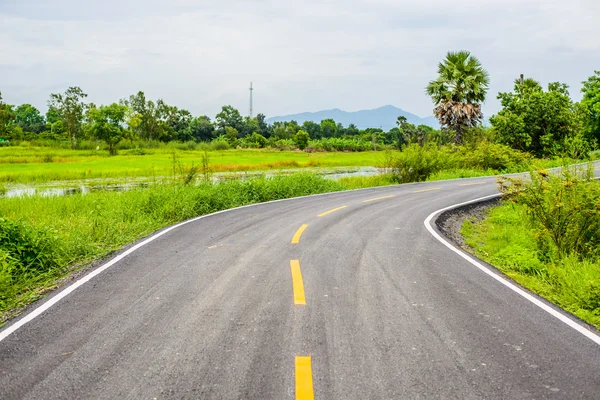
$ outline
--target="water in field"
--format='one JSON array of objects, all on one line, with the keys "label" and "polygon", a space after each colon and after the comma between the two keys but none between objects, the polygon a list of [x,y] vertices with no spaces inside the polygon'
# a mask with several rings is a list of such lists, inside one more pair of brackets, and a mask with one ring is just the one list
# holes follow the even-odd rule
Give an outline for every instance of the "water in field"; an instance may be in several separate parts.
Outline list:
[{"label": "water in field", "polygon": [[104,185],[99,185],[89,186],[83,185],[75,187],[20,187],[6,190],[4,194],[0,193],[0,197],[5,197],[9,198],[13,197],[32,196],[36,195],[45,197],[58,196],[84,195],[93,192],[107,192],[111,191],[116,192],[120,192],[137,188],[147,187],[149,183],[136,183],[138,184]]},{"label": "water in field", "polygon": [[[86,181],[68,182],[56,182],[51,184],[37,185],[19,185],[5,188],[3,192],[0,192],[0,197],[12,198],[12,197],[35,196],[61,196],[84,195],[94,192],[119,192],[146,187],[153,183],[151,179],[137,178],[134,180],[130,179],[122,182],[112,180],[109,182],[98,179],[94,179]],[[309,172],[321,175],[326,178],[336,180],[346,177],[363,176],[371,176],[379,174],[382,172],[380,168],[372,167],[360,167],[346,168],[308,168],[300,170],[296,169],[282,170],[276,172],[270,171],[257,171],[222,173],[216,173],[211,177],[214,182],[233,179],[245,179],[262,176],[270,177],[283,174],[289,174],[301,172]],[[172,178],[164,177],[158,181],[168,183],[172,182]]]}]

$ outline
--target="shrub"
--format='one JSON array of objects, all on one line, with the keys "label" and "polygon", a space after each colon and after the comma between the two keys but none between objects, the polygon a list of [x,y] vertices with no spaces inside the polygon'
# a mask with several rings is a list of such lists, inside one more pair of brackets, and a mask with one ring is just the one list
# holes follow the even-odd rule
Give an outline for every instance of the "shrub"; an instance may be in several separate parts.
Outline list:
[{"label": "shrub", "polygon": [[513,178],[499,178],[499,187],[505,197],[516,203],[525,205],[528,214],[538,233],[539,246],[543,253],[555,254],[560,258],[572,254],[581,257],[596,257],[600,255],[600,185],[592,179],[593,175],[593,170],[591,165],[586,169],[575,167],[563,167],[559,175],[551,175],[546,171],[531,172],[531,182],[525,182],[521,179]]},{"label": "shrub", "polygon": [[323,138],[315,140],[309,140],[306,149],[309,152],[322,151],[326,151],[330,152],[335,151],[369,151],[374,149],[372,141],[358,138],[344,138],[334,137],[332,138]]},{"label": "shrub", "polygon": [[230,149],[230,147],[229,143],[225,140],[219,139],[214,139],[210,144],[212,150],[218,151],[222,150],[226,150]]},{"label": "shrub", "polygon": [[305,150],[308,145],[308,142],[310,138],[310,135],[306,131],[300,130],[294,135],[294,140],[296,144],[300,150]]},{"label": "shrub", "polygon": [[42,159],[42,162],[47,163],[52,163],[54,160],[54,155],[50,153],[46,153],[48,154],[44,154],[41,159]]},{"label": "shrub", "polygon": [[398,154],[392,164],[392,168],[393,174],[397,176],[398,182],[403,183],[425,181],[431,175],[444,167],[444,160],[436,145],[427,145],[422,147],[417,144],[411,144]]},{"label": "shrub", "polygon": [[250,143],[252,143],[255,147],[259,148],[263,148],[265,147],[267,143],[267,139],[262,135],[258,133],[254,132],[253,134],[246,138],[246,140]]},{"label": "shrub", "polygon": [[490,169],[501,171],[516,171],[521,170],[526,166],[530,164],[532,158],[529,154],[513,149],[508,146],[501,144],[483,141],[472,147],[466,147],[462,149],[463,153],[462,155],[461,166],[465,168],[480,168],[485,170]]}]

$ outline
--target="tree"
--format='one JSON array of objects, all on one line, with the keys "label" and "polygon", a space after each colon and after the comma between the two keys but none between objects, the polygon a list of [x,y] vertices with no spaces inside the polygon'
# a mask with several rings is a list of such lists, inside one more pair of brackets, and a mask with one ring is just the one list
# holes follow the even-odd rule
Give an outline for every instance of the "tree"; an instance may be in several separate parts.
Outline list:
[{"label": "tree", "polygon": [[432,99],[435,105],[433,113],[440,122],[441,126],[455,131],[455,143],[461,144],[464,129],[477,126],[483,119],[481,104],[485,99],[489,84],[489,76],[487,72],[482,66],[479,60],[467,51],[448,52],[446,57],[438,66],[438,78],[430,82],[426,88],[426,92]]},{"label": "tree", "polygon": [[260,113],[256,116],[256,120],[258,125],[258,133],[259,133],[265,137],[271,136],[270,135],[270,130],[268,125],[266,121],[266,117],[264,114]]},{"label": "tree", "polygon": [[284,123],[286,127],[286,131],[288,132],[288,137],[293,137],[301,128],[297,122],[298,121],[292,120],[291,121]]},{"label": "tree", "polygon": [[8,137],[10,126],[15,117],[15,113],[12,110],[12,106],[9,105],[3,102],[1,92],[0,93],[0,138],[4,138]]},{"label": "tree", "polygon": [[45,120],[37,108],[29,104],[23,104],[14,109],[15,115],[15,123],[21,127],[25,132],[32,132],[38,134],[44,131],[45,127]]},{"label": "tree", "polygon": [[215,129],[208,116],[201,116],[191,120],[186,130],[188,136],[192,138],[197,142],[204,141],[210,141],[215,137],[214,133]]},{"label": "tree", "polygon": [[540,84],[532,79],[526,79],[522,84],[519,80],[515,80],[514,93],[499,93],[497,98],[501,100],[502,109],[498,114],[491,117],[490,121],[499,142],[520,150],[530,152],[538,156],[544,156],[553,155],[566,138],[570,136],[577,130],[575,108],[570,98],[567,85],[557,82],[548,84],[548,91],[544,91]]},{"label": "tree", "polygon": [[109,152],[112,156],[116,154],[116,145],[124,137],[125,131],[124,124],[127,111],[127,106],[122,104],[114,103],[107,106],[101,106],[98,108],[93,108],[91,113],[92,125],[92,130],[95,137],[106,142],[109,148]]},{"label": "tree", "polygon": [[345,135],[348,136],[352,136],[350,137],[356,136],[360,133],[359,129],[353,124],[351,123],[345,130]]},{"label": "tree", "polygon": [[243,118],[242,126],[242,130],[240,133],[241,137],[245,137],[250,136],[254,133],[256,133],[260,130],[257,118],[252,118],[248,116],[247,116]]},{"label": "tree", "polygon": [[51,94],[50,99],[48,103],[49,107],[54,109],[62,122],[63,126],[69,137],[72,148],[76,148],[78,137],[81,131],[81,125],[84,112],[87,106],[87,105],[81,100],[88,96],[78,87],[69,87],[64,94]]},{"label": "tree", "polygon": [[308,143],[310,139],[309,133],[306,132],[302,130],[300,130],[295,134],[294,139],[294,141],[297,145],[300,150],[305,150],[308,145]]},{"label": "tree", "polygon": [[580,103],[580,108],[583,112],[582,125],[584,135],[590,140],[595,140],[600,144],[600,71],[594,71],[594,75],[590,76],[586,81],[582,82],[583,86],[582,90],[583,97]]},{"label": "tree", "polygon": [[238,130],[230,126],[225,126],[225,136],[231,145],[234,145],[238,138]]},{"label": "tree", "polygon": [[287,131],[285,123],[278,121],[277,121],[273,123],[272,128],[272,137],[278,139],[288,139],[292,137],[288,135],[288,131]]},{"label": "tree", "polygon": [[[140,138],[148,140],[148,141],[160,139],[163,135],[165,125],[161,123],[162,114],[165,112],[165,104],[161,99],[156,103],[146,100],[144,92],[140,91],[135,95],[131,95],[129,100],[122,100],[121,104],[129,106],[133,111],[128,117],[128,119],[132,119],[136,124],[134,131]],[[134,120],[139,119],[139,121]]]},{"label": "tree", "polygon": [[156,138],[166,142],[173,140],[178,140],[185,141],[193,139],[188,136],[186,130],[192,118],[192,114],[187,110],[179,109],[175,106],[171,106],[167,104],[161,99],[159,99],[156,104],[156,112],[155,116],[158,128]]},{"label": "tree", "polygon": [[337,125],[333,119],[329,118],[329,119],[322,120],[320,125],[322,137],[328,138],[336,136],[337,129]]},{"label": "tree", "polygon": [[54,139],[63,139],[65,132],[62,120],[60,118],[58,111],[53,107],[49,107],[47,111],[45,116],[46,122],[46,130],[49,131],[49,136]]},{"label": "tree", "polygon": [[302,130],[308,133],[311,138],[316,139],[320,139],[322,136],[321,127],[322,126],[312,121],[305,121],[302,125]]},{"label": "tree", "polygon": [[225,132],[225,127],[230,127],[235,129],[239,132],[243,131],[243,119],[241,115],[238,110],[228,104],[227,106],[223,106],[221,111],[216,116],[216,125],[221,132],[221,134]]}]

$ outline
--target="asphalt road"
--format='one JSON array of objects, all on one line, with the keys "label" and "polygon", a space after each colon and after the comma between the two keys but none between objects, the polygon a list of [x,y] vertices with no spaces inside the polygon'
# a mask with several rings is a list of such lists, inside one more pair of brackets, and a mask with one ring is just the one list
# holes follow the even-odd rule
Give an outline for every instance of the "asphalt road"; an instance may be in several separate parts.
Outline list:
[{"label": "asphalt road", "polygon": [[[561,399],[600,398],[600,345],[487,275],[434,238],[422,223],[433,211],[497,192],[494,177],[464,180],[413,184],[308,197],[247,207],[209,216],[173,229],[133,252],[73,291],[49,309],[0,341],[0,399],[305,399],[347,399]],[[60,291],[36,304],[36,308],[58,295]]]}]

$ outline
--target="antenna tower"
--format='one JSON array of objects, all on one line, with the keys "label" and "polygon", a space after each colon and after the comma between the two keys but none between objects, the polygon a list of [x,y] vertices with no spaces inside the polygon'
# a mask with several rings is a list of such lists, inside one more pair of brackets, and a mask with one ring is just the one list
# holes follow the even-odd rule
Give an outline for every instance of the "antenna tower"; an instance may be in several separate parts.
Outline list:
[{"label": "antenna tower", "polygon": [[250,84],[249,93],[250,91],[249,102],[249,115],[251,119],[253,116],[253,90],[252,81]]}]

